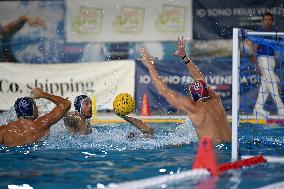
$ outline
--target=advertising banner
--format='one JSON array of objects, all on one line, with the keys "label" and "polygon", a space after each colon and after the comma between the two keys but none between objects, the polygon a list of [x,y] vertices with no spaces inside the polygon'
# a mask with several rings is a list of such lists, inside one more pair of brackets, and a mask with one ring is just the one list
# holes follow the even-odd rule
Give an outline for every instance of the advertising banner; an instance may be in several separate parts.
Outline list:
[{"label": "advertising banner", "polygon": [[65,2],[67,7],[66,14],[65,26],[68,42],[83,42],[87,41],[100,42],[112,42],[135,41],[156,41],[175,40],[179,36],[184,36],[191,39],[192,33],[192,13],[191,0],[185,0],[144,0],[136,1],[134,5],[132,0],[121,0],[116,3],[112,1],[97,0],[95,1],[83,0],[79,1],[75,0],[69,0]]},{"label": "advertising banner", "polygon": [[[221,61],[214,60],[208,61],[197,60],[195,61],[199,68],[204,74],[206,80],[210,86],[218,92],[222,99],[223,104],[225,108],[230,109],[231,105],[231,86],[232,82],[231,65],[231,60],[227,60]],[[143,96],[145,93],[149,98],[150,105],[152,110],[167,112],[176,111],[158,92],[152,82],[151,78],[147,69],[141,62],[137,62],[136,75],[136,99],[141,103],[137,103],[137,108],[140,109],[142,104]],[[156,63],[156,67],[159,74],[163,79],[169,88],[177,92],[181,95],[189,96],[188,85],[194,81],[188,72],[183,62],[163,62],[165,61]]]},{"label": "advertising banner", "polygon": [[274,16],[275,25],[278,31],[284,31],[284,18],[283,20],[284,11],[283,0],[264,1],[258,0],[233,0],[229,1],[215,0],[207,1],[209,0],[193,0],[193,39],[199,40],[200,39],[204,40],[213,39],[232,39],[232,28],[240,28],[252,30],[256,30],[257,27],[261,25],[262,15],[266,12],[271,12]]},{"label": "advertising banner", "polygon": [[42,88],[46,92],[68,98],[73,101],[77,95],[85,94],[91,96],[95,96],[97,106],[99,110],[104,109],[113,109],[112,102],[116,95],[123,92],[126,92],[134,96],[135,80],[135,62],[130,60],[123,61],[97,62],[77,64],[57,64],[41,65],[2,63],[0,65],[0,110],[6,110],[13,106],[16,99],[25,96],[29,96],[32,89],[36,87]]},{"label": "advertising banner", "polygon": [[[220,96],[224,107],[228,114],[231,114],[232,98],[232,57],[227,57],[219,58],[193,59],[195,63],[203,74],[208,83]],[[144,94],[148,95],[151,111],[173,112],[178,111],[170,105],[158,92],[153,84],[147,68],[140,62],[137,62],[136,75],[136,97],[138,110],[141,109]],[[167,84],[169,88],[177,92],[181,95],[190,96],[188,89],[188,84],[194,81],[193,80],[182,62],[157,62],[156,67],[159,74]],[[252,113],[254,108],[259,91],[260,81],[260,77],[259,73],[254,72],[254,67],[253,66],[241,66],[240,75],[240,88],[241,92],[240,101],[240,109],[241,113]],[[271,97],[266,99],[265,109],[273,114],[277,113],[277,108]],[[278,73],[279,79],[283,81],[283,74]],[[284,86],[283,84],[278,87],[283,90]],[[284,96],[282,92],[282,97],[282,101],[284,100]],[[250,97],[249,100],[245,97]]]}]

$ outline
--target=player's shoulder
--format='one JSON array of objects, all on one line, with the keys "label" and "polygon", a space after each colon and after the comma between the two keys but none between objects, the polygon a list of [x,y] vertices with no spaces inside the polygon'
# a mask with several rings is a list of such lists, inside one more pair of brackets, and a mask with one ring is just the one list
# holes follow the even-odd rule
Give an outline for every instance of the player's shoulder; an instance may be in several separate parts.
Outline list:
[{"label": "player's shoulder", "polygon": [[212,99],[220,99],[220,96],[217,91],[216,91],[210,87],[209,88],[209,97]]},{"label": "player's shoulder", "polygon": [[67,114],[63,117],[64,121],[72,120],[73,121],[80,121],[81,119],[80,115],[79,115],[75,112],[67,112],[69,113],[65,113]]}]

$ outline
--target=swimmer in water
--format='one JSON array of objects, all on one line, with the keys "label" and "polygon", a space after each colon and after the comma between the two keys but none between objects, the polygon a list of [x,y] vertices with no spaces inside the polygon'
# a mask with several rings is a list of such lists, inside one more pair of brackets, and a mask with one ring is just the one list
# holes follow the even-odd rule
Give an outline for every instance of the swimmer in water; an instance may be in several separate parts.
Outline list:
[{"label": "swimmer in water", "polygon": [[[31,91],[32,98],[28,97],[18,98],[14,105],[15,109],[18,119],[17,121],[11,122],[5,125],[0,126],[0,143],[10,147],[19,146],[36,142],[49,134],[50,127],[59,121],[67,113],[71,106],[70,100],[44,92],[40,88],[36,88]],[[34,100],[34,99],[44,98],[53,102],[56,104],[56,107],[54,108],[48,113],[40,117],[39,118],[38,112],[38,108]]]},{"label": "swimmer in water", "polygon": [[77,96],[74,101],[75,112],[70,112],[66,114],[66,116],[62,119],[64,119],[64,123],[69,132],[73,134],[79,134],[86,135],[92,132],[91,126],[90,123],[90,119],[92,116],[92,103],[91,98],[85,95],[79,95],[81,96]]},{"label": "swimmer in water", "polygon": [[[90,134],[92,131],[90,123],[90,119],[92,116],[92,103],[91,98],[85,95],[80,95],[75,98],[74,102],[75,112],[69,113],[68,112],[64,118],[63,117],[65,125],[70,133],[74,134],[78,134],[85,135]],[[117,115],[119,116],[128,122],[132,124],[138,128],[146,137],[150,137],[153,133],[153,129],[142,121],[135,118],[134,118],[127,116]],[[133,138],[139,135],[141,133],[135,132],[130,132],[127,136],[127,138]]]},{"label": "swimmer in water", "polygon": [[141,57],[139,60],[143,62],[148,69],[151,77],[160,95],[162,95],[171,105],[180,110],[186,112],[192,122],[196,132],[198,138],[200,139],[205,136],[211,138],[214,143],[219,143],[224,142],[231,141],[231,131],[225,110],[221,102],[221,99],[217,92],[214,91],[206,82],[202,74],[199,70],[197,66],[188,58],[185,52],[185,41],[183,37],[177,41],[176,45],[177,49],[174,54],[182,59],[183,59],[188,71],[190,72],[192,76],[195,81],[189,85],[189,89],[190,93],[190,97],[181,95],[173,90],[169,89],[165,83],[159,75],[155,67],[155,58],[151,57],[151,56],[147,50],[143,48],[140,51]]}]

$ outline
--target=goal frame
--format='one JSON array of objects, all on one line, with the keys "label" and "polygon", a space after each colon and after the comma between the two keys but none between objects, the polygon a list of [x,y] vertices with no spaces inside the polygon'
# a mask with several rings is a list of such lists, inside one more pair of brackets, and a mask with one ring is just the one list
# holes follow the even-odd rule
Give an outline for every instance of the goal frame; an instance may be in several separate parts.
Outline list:
[{"label": "goal frame", "polygon": [[232,62],[232,140],[231,157],[231,161],[235,161],[239,159],[238,154],[238,146],[239,148],[238,139],[238,127],[240,122],[239,119],[239,112],[240,92],[240,77],[239,79],[240,73],[239,75],[240,69],[240,39],[241,35],[252,36],[271,36],[284,37],[284,32],[258,32],[245,30],[238,28],[233,28],[233,41]]}]

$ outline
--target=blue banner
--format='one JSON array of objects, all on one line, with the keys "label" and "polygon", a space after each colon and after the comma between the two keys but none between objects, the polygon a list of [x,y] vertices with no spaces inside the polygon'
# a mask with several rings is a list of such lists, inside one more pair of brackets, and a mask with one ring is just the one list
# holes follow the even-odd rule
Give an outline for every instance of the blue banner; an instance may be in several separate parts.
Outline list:
[{"label": "blue banner", "polygon": [[[232,81],[231,70],[231,59],[229,58],[220,60],[214,59],[209,60],[195,60],[195,62],[199,68],[204,74],[205,78],[210,86],[216,90],[221,96],[224,107],[229,110],[231,107],[231,85]],[[158,92],[152,82],[147,68],[141,62],[137,62],[136,73],[136,93],[137,109],[140,110],[142,105],[143,95],[146,94],[149,98],[151,110],[156,111],[173,112],[178,111],[170,105]],[[183,62],[177,61],[160,61],[156,63],[156,67],[159,74],[164,80],[169,88],[173,89],[181,95],[189,96],[188,84],[193,81]]]},{"label": "blue banner", "polygon": [[[196,59],[194,61],[201,71],[209,85],[220,95],[223,105],[228,114],[231,114],[232,94],[232,60],[230,56],[226,58]],[[137,104],[137,110],[140,111],[144,94],[148,95],[151,111],[176,112],[177,110],[170,105],[158,92],[152,82],[147,68],[141,62],[137,62],[136,67],[136,88],[135,97]],[[160,77],[162,76],[168,87],[183,95],[189,96],[188,85],[193,81],[184,64],[178,61],[160,61],[155,64]],[[240,69],[240,89],[241,93],[240,98],[240,113],[252,114],[259,91],[260,81],[260,73],[255,72],[254,69],[253,64],[247,65],[241,65]],[[263,108],[273,114],[277,113],[277,108],[270,95]],[[284,80],[284,75],[277,71],[279,67],[283,67],[283,61],[276,61],[282,63],[277,65],[276,72],[280,80]],[[284,83],[279,85],[280,91],[284,89]],[[284,94],[280,93],[282,100],[284,100]]]},{"label": "blue banner", "polygon": [[204,40],[209,39],[232,39],[232,28],[240,28],[254,30],[261,24],[262,19],[262,15],[266,12],[270,12],[274,15],[275,25],[278,31],[284,31],[284,21],[283,17],[284,11],[283,0],[264,1],[258,0],[232,0],[228,1],[218,0],[196,0],[192,1],[193,5],[193,39],[200,39]]}]

